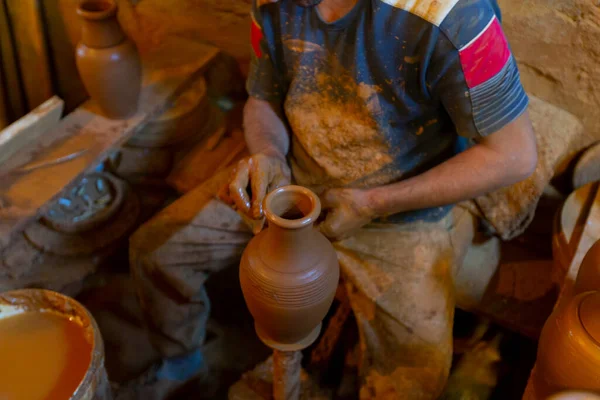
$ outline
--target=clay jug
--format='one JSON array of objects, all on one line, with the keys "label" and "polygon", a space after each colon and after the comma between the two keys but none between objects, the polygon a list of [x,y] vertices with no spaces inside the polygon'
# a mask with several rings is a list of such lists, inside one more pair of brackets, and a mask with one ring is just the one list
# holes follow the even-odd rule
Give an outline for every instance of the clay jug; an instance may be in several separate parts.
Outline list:
[{"label": "clay jug", "polygon": [[275,190],[265,197],[264,206],[268,227],[252,239],[244,251],[240,266],[240,281],[246,303],[255,320],[256,331],[260,339],[270,347],[280,350],[298,350],[309,346],[319,335],[322,320],[331,306],[338,285],[339,267],[336,254],[331,244],[313,225],[319,216],[321,208],[319,198],[308,189],[298,186],[287,186]]},{"label": "clay jug", "polygon": [[535,384],[537,394],[548,396],[563,390],[577,389],[581,390],[600,391],[600,291],[580,293],[563,305],[557,308],[547,321],[542,331],[539,342]]},{"label": "clay jug", "polygon": [[586,254],[581,264],[574,287],[574,293],[581,293],[589,291],[600,291],[600,241],[597,241]]},{"label": "clay jug", "polygon": [[82,38],[76,49],[76,57],[77,67],[85,87],[90,96],[94,100],[106,117],[113,119],[122,119],[132,116],[137,110],[141,84],[141,64],[137,50],[133,42],[126,37],[116,18],[117,6],[113,0],[82,0],[79,4],[77,12],[82,19]]}]

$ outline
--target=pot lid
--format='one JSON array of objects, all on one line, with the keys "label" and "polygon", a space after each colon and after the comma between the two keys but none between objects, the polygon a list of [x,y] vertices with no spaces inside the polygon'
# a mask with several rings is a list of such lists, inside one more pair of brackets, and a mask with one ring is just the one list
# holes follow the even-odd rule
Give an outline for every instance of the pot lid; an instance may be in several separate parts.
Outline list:
[{"label": "pot lid", "polygon": [[579,312],[581,322],[584,328],[593,339],[600,345],[600,291],[598,291],[585,296],[580,305]]}]

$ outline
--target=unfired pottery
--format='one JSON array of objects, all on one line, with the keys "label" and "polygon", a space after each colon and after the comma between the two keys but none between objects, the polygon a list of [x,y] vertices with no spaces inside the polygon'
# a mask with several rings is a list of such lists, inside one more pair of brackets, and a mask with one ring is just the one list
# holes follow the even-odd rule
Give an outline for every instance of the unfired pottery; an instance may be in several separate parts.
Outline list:
[{"label": "unfired pottery", "polygon": [[141,64],[137,50],[133,42],[126,37],[117,20],[117,4],[112,0],[84,0],[79,3],[77,13],[82,19],[82,38],[76,49],[76,55],[77,67],[85,87],[91,97],[98,105],[106,117],[113,119],[122,119],[132,116],[137,110],[141,84]]},{"label": "unfired pottery", "polygon": [[[575,293],[581,293],[589,291],[600,291],[600,241],[597,241],[586,254],[581,264],[577,277],[574,289]],[[598,317],[600,320],[600,310],[598,310]]]},{"label": "unfired pottery", "polygon": [[589,392],[573,391],[563,392],[550,397],[546,400],[600,400],[600,396],[594,394]]},{"label": "unfired pottery", "polygon": [[[6,318],[22,312],[33,311],[40,311],[56,313],[78,323],[83,327],[86,338],[92,345],[92,354],[89,367],[77,389],[69,400],[112,400],[112,394],[104,363],[105,359],[104,346],[100,331],[94,319],[87,309],[74,299],[59,293],[48,290],[36,289],[23,289],[0,293],[0,318]],[[32,383],[34,383],[35,371],[32,371]]]},{"label": "unfired pottery", "polygon": [[297,186],[287,186],[275,190],[266,197],[264,203],[265,214],[268,221],[268,227],[251,240],[244,252],[240,266],[240,278],[243,294],[249,309],[255,320],[256,331],[261,340],[270,347],[280,350],[299,350],[311,344],[318,336],[322,320],[331,306],[338,283],[339,275],[339,267],[336,254],[331,244],[313,225],[319,216],[321,207],[318,197],[308,189]]},{"label": "unfired pottery", "polygon": [[536,377],[536,392],[547,396],[563,390],[577,389],[581,390],[600,391],[600,291],[580,293],[565,304],[561,306],[550,316],[543,329],[539,341]]}]

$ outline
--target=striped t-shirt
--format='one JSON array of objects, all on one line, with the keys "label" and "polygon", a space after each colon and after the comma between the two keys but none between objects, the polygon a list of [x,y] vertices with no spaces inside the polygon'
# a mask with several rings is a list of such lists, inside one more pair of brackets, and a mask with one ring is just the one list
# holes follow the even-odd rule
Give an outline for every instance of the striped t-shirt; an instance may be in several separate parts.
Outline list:
[{"label": "striped t-shirt", "polygon": [[[250,96],[282,104],[292,133],[291,166],[296,183],[317,189],[337,187],[371,187],[401,180],[420,173],[448,159],[477,139],[495,132],[521,115],[527,107],[528,99],[521,85],[517,67],[502,29],[499,10],[495,0],[359,0],[349,14],[331,23],[324,22],[317,7],[303,8],[288,0],[263,4],[262,0],[255,0],[252,15],[251,41],[253,52],[247,87]],[[406,214],[395,219],[437,219],[447,212],[448,206]]]}]

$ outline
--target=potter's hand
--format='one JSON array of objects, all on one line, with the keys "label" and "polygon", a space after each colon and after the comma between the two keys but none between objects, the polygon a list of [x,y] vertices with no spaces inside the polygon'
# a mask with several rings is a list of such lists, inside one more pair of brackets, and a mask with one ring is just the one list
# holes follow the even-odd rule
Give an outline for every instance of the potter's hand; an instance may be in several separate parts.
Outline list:
[{"label": "potter's hand", "polygon": [[332,189],[325,192],[321,197],[322,209],[326,211],[326,218],[319,226],[322,233],[331,240],[338,240],[351,235],[354,232],[370,222],[375,218],[375,214],[370,205],[369,199],[365,190],[355,189]]},{"label": "potter's hand", "polygon": [[[264,154],[257,154],[241,160],[234,169],[228,184],[223,187],[218,196],[221,200],[230,205],[235,207],[253,220],[260,220],[263,216],[262,202],[267,193],[279,187],[289,184],[291,175],[290,170],[285,159],[273,156],[269,156]],[[251,197],[248,191],[248,186],[250,186]]]}]

